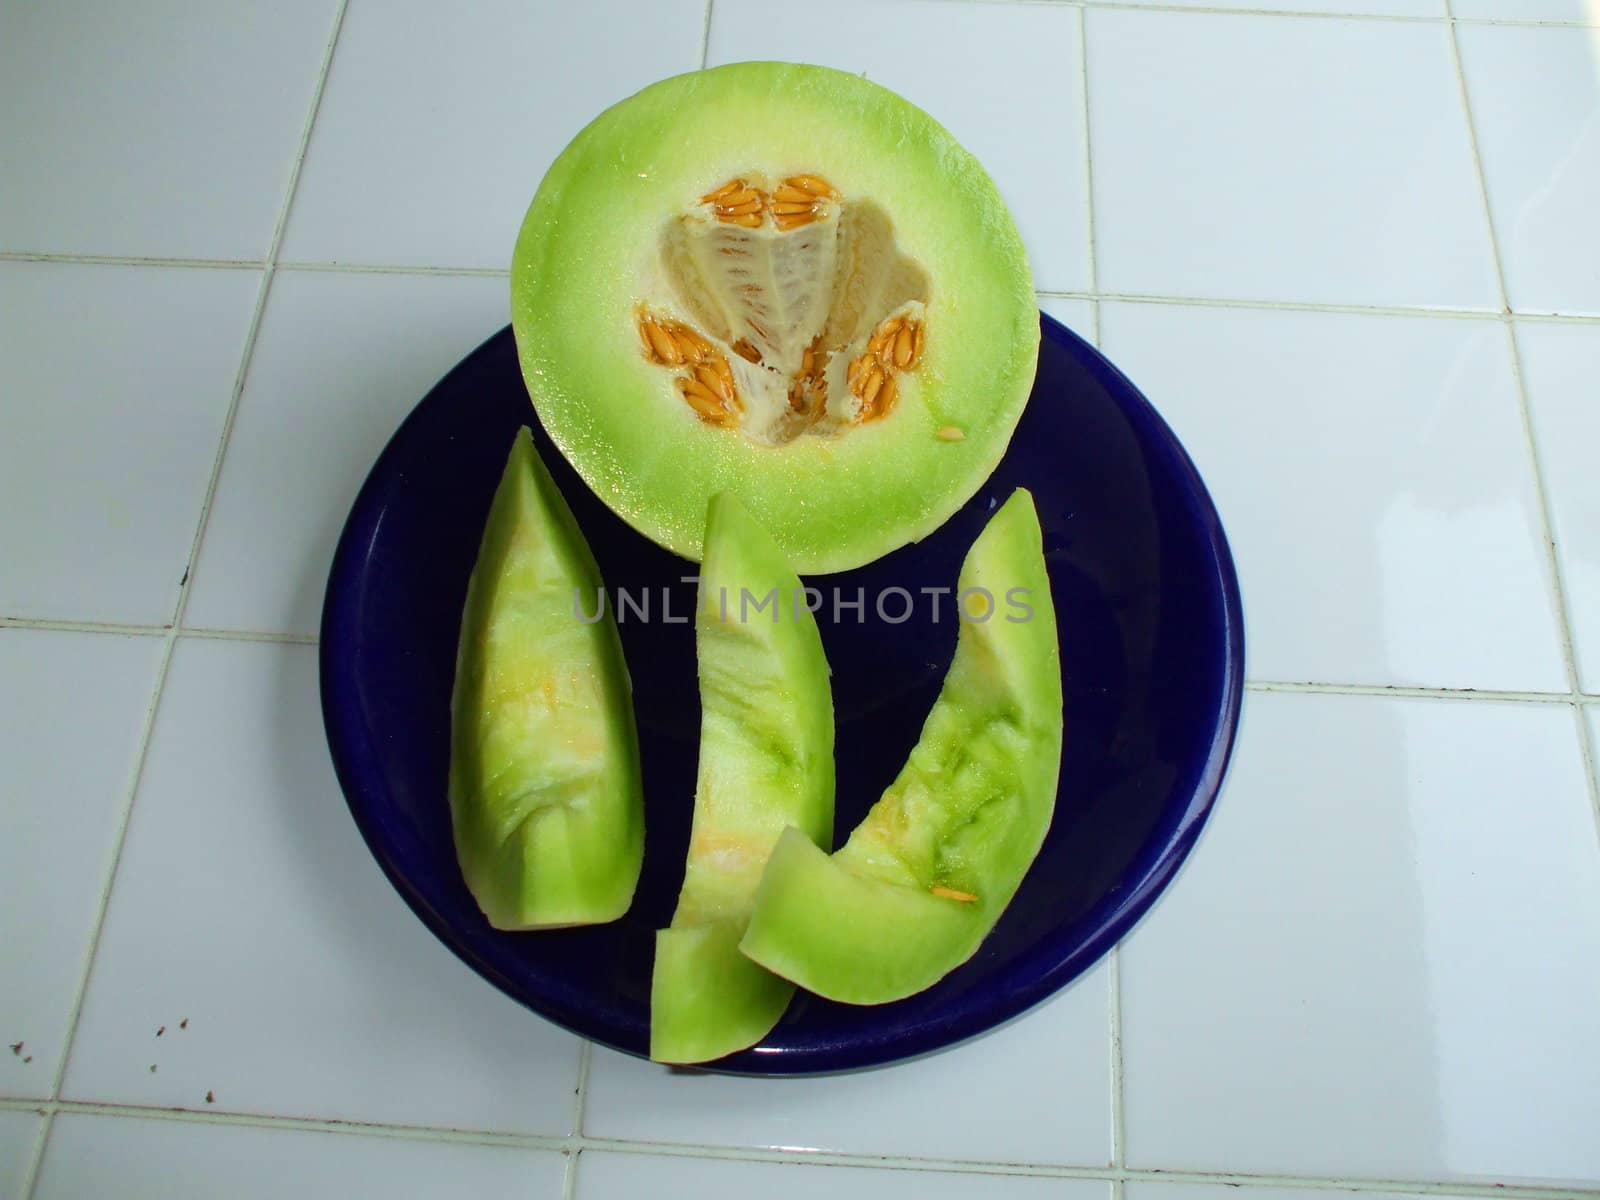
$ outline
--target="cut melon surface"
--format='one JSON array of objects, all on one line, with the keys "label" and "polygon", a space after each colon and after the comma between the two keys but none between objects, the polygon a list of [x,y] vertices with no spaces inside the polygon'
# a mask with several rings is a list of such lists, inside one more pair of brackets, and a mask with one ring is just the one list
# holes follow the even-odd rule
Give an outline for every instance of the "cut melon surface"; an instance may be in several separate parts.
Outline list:
[{"label": "cut melon surface", "polygon": [[820,635],[796,576],[775,543],[734,497],[720,494],[710,505],[695,627],[703,719],[693,821],[683,886],[670,928],[658,931],[652,989],[651,1057],[663,1062],[706,1062],[755,1044],[781,1019],[794,986],[751,962],[738,949],[768,856],[784,829],[808,843],[831,845],[834,797],[834,723],[829,674]]},{"label": "cut melon surface", "polygon": [[597,621],[582,620],[599,611],[600,575],[589,547],[524,427],[515,438],[490,510],[463,612],[453,696],[448,791],[457,854],[468,887],[492,926],[510,931],[609,922],[628,909],[643,862],[643,797],[631,688],[617,629],[607,606]]},{"label": "cut melon surface", "polygon": [[512,269],[512,317],[523,374],[541,422],[594,492],[635,529],[688,559],[702,558],[705,505],[720,491],[736,494],[803,575],[857,567],[934,530],[968,499],[999,462],[1026,401],[1036,367],[1039,325],[1028,262],[1014,224],[990,177],[941,125],[904,99],[855,75],[819,67],[745,62],[661,81],[601,114],[557,157],[531,203],[517,242]]},{"label": "cut melon surface", "polygon": [[1040,849],[1054,811],[1061,757],[1063,700],[1056,623],[1037,516],[1029,493],[1019,489],[993,516],[970,550],[959,575],[963,614],[956,652],[938,697],[904,768],[840,850],[830,856],[796,831],[786,832],[769,859],[740,949],[750,960],[825,998],[852,1004],[883,1004],[924,990],[969,959],[1006,908]]}]

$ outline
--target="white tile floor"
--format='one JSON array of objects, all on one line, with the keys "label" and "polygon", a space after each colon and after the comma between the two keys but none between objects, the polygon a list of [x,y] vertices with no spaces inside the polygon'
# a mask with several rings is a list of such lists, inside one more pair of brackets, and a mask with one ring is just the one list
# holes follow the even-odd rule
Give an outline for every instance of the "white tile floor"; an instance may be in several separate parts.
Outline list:
[{"label": "white tile floor", "polygon": [[[264,9],[0,3],[0,831],[0,1042],[0,1172],[0,1197],[487,1193],[586,1200],[642,1194],[1053,1197],[1080,1200],[1284,1200],[1335,1184],[1366,1197],[1600,1195],[1600,776],[1600,474],[1593,470],[1600,306],[1593,196],[1600,184],[1600,6],[1588,0],[1198,0],[1010,3],[999,0],[680,0],[539,8],[316,0]],[[497,995],[436,944],[391,892],[342,811],[317,722],[314,646],[322,577],[343,510],[398,418],[453,361],[504,323],[508,240],[545,163],[596,109],[654,77],[745,56],[815,59],[866,72],[925,104],[983,156],[1018,212],[1049,311],[1103,347],[1148,390],[1196,455],[1221,504],[1244,575],[1253,682],[1234,776],[1189,869],[1110,963],[1016,1026],[946,1056],[852,1079],[761,1084],[673,1074],[583,1046]]]}]

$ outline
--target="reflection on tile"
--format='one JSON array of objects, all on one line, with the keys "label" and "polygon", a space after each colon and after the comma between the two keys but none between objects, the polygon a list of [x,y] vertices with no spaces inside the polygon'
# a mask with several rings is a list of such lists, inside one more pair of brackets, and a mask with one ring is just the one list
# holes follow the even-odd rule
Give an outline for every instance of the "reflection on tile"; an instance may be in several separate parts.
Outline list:
[{"label": "reflection on tile", "polygon": [[545,171],[566,143],[605,108],[659,78],[699,67],[704,0],[588,0],[581,4],[528,4],[513,0],[483,0],[469,5],[443,6],[422,0],[350,4],[307,154],[283,246],[284,261],[330,261],[437,266],[508,267],[518,228]]},{"label": "reflection on tile", "polygon": [[1127,1156],[1135,1167],[1332,1177],[1563,1183],[1600,1181],[1600,1141],[1591,1136],[1600,1102],[1600,860],[1572,713],[1568,706],[1259,693],[1249,696],[1240,749],[1223,799],[1182,878],[1123,947],[1122,980]]},{"label": "reflection on tile", "polygon": [[1593,266],[1600,254],[1600,223],[1595,220],[1596,198],[1600,193],[1600,41],[1589,30],[1498,26],[1458,27],[1462,59],[1511,307],[1518,311],[1600,314],[1600,274]]},{"label": "reflection on tile", "polygon": [[1600,328],[1519,322],[1516,331],[1541,460],[1566,593],[1581,686],[1587,691],[1600,692],[1600,478],[1595,469],[1595,449],[1600,446],[1600,405],[1596,405],[1595,381],[1600,378]]},{"label": "reflection on tile", "polygon": [[280,272],[273,283],[184,616],[188,626],[313,634],[318,630],[324,589],[336,539],[365,475],[404,417],[457,361],[508,321],[507,283],[494,278]]},{"label": "reflection on tile", "polygon": [[1253,679],[1565,691],[1566,687],[1539,509],[1512,373],[1509,341],[1501,324],[1486,321],[1101,303],[1102,346],[1156,404],[1190,451],[1219,506],[1241,574]]},{"label": "reflection on tile", "polygon": [[924,108],[954,134],[995,179],[1016,220],[1030,254],[1037,287],[1053,290],[1084,290],[1088,284],[1081,97],[1077,82],[1080,41],[1077,13],[1065,6],[996,3],[907,5],[893,0],[811,0],[803,5],[780,0],[743,0],[713,5],[708,65],[750,60],[777,60],[813,63],[863,74]]},{"label": "reflection on tile", "polygon": [[264,259],[283,201],[337,8],[335,0],[296,0],[268,5],[211,5],[155,0],[129,5],[101,1],[71,6],[17,3],[0,8],[0,124],[0,176],[6,183],[0,207],[0,249],[102,255]]},{"label": "reflection on tile", "polygon": [[1106,1182],[938,1172],[690,1158],[584,1151],[577,1162],[575,1200],[635,1200],[642,1197],[695,1197],[699,1200],[742,1200],[755,1195],[767,1200],[799,1200],[825,1194],[832,1200],[967,1200],[970,1196],[991,1200],[1110,1200],[1110,1185]]},{"label": "reflection on tile", "polygon": [[1443,22],[1377,22],[1103,9],[1086,9],[1097,267],[1101,289],[1120,293],[1360,304],[1497,309],[1500,301],[1447,27]]},{"label": "reflection on tile", "polygon": [[1110,1159],[1108,974],[1102,966],[1020,1020],[970,1044],[912,1063],[845,1076],[775,1080],[684,1074],[597,1048],[592,1064],[584,1128],[587,1135],[641,1140],[991,1161],[1105,1165]]},{"label": "reflection on tile", "polygon": [[13,414],[0,438],[0,615],[149,624],[167,624],[173,615],[260,283],[257,272],[104,266],[0,261],[0,399]]},{"label": "reflection on tile", "polygon": [[308,646],[183,639],[175,650],[64,1086],[68,1099],[554,1135],[569,1131],[579,1042],[502,995],[456,960],[409,911],[373,862],[343,804],[327,755],[317,700],[316,649]]},{"label": "reflection on tile", "polygon": [[78,1200],[85,1197],[116,1197],[120,1200],[288,1200],[339,1200],[359,1196],[393,1196],[416,1200],[450,1200],[473,1195],[535,1200],[560,1200],[566,1163],[560,1154],[548,1151],[384,1137],[146,1119],[63,1114],[53,1124],[35,1195],[36,1200]]},{"label": "reflection on tile", "polygon": [[48,1099],[58,1070],[122,816],[163,645],[160,638],[0,629],[0,898],[0,1040],[13,1051],[0,1054],[0,1095]]}]

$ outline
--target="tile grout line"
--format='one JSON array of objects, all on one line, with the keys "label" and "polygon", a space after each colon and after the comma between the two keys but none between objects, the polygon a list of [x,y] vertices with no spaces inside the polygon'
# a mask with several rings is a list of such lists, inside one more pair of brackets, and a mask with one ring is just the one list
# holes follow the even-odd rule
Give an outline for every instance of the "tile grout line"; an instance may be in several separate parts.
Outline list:
[{"label": "tile grout line", "polygon": [[393,264],[327,263],[289,261],[274,263],[274,272],[330,273],[494,278],[510,278],[510,268],[461,266],[433,266],[418,264]]},{"label": "tile grout line", "polygon": [[54,1119],[86,997],[95,959],[107,917],[113,885],[130,826],[134,800],[148,755],[151,737],[175,643],[175,629],[169,629],[164,636],[153,684],[140,729],[136,752],[127,776],[109,863],[105,871],[88,941],[84,951],[73,1000],[50,1089],[49,1100],[32,1158],[24,1174],[19,1196],[31,1199]]},{"label": "tile grout line", "polygon": [[586,1038],[582,1044],[579,1058],[571,1127],[571,1136],[581,1140],[584,1136],[584,1123],[586,1116],[588,1091],[594,1045]]},{"label": "tile grout line", "polygon": [[184,631],[183,624],[204,540],[208,527],[243,393],[252,362],[271,289],[276,276],[278,259],[315,124],[320,110],[336,48],[350,0],[339,0],[274,228],[252,319],[248,330],[213,466],[191,546],[188,569],[173,620],[174,635]]},{"label": "tile grout line", "polygon": [[700,69],[705,70],[707,66],[714,0],[706,0],[703,21],[700,60]]},{"label": "tile grout line", "polygon": [[1570,601],[1555,534],[1556,526],[1515,322],[1512,313],[1502,252],[1477,131],[1452,0],[1444,0],[1451,54],[1457,74],[1460,98],[1479,186],[1480,198],[1501,302],[1503,327],[1507,338],[1519,412],[1526,442],[1527,464],[1532,476],[1547,561],[1548,578],[1553,594],[1562,656],[1569,689],[1569,697],[1578,729],[1578,743],[1596,836],[1600,841],[1600,779],[1596,773],[1596,756],[1591,727],[1585,714]]},{"label": "tile grout line", "polygon": [[[1504,321],[1508,314],[1481,309],[1387,305],[1370,305],[1279,299],[1103,292],[1092,290],[1035,288],[1037,296],[1098,302],[1117,302],[1215,308],[1426,318],[1430,319]],[[507,268],[443,265],[278,261],[271,266],[274,274],[289,272],[461,277],[509,278]],[[11,261],[137,267],[265,270],[266,261],[121,257],[0,251],[0,262]],[[1600,325],[1600,314],[1515,310],[1508,315],[1517,322],[1567,324],[1586,326]],[[1038,0],[1042,3],[1058,4],[1062,0]]]},{"label": "tile grout line", "polygon": [[191,269],[258,270],[265,266],[264,260],[191,258],[179,257],[103,255],[33,251],[0,251],[0,262],[27,262],[90,265],[168,267]]},{"label": "tile grout line", "polygon": [[[151,625],[36,618],[0,618],[0,629],[78,633],[133,637],[167,637],[172,633],[173,625]],[[314,645],[320,640],[316,634],[199,627],[185,627],[177,631],[178,638]]]},{"label": "tile grout line", "polygon": [[581,1042],[576,1074],[572,1112],[569,1128],[569,1151],[565,1166],[563,1186],[563,1200],[574,1200],[578,1166],[582,1151],[583,1126],[586,1108],[589,1076],[594,1043],[586,1039]]},{"label": "tile grout line", "polygon": [[1500,1197],[1510,1200],[1590,1200],[1600,1197],[1600,1189],[1468,1182],[1308,1177],[1019,1163],[681,1143],[670,1143],[413,1126],[87,1102],[0,1100],[0,1111],[68,1113],[115,1118],[167,1120],[182,1124],[214,1125],[539,1150],[576,1156],[587,1150],[657,1156],[984,1175],[1017,1176],[1104,1181],[1158,1181],[1248,1187],[1270,1187],[1312,1192],[1398,1193],[1415,1196]]},{"label": "tile grout line", "polygon": [[[1502,319],[1502,314],[1484,309],[1367,305],[1285,300],[1166,295],[1102,291],[1086,292],[1051,291],[1039,289],[1040,295],[1101,301],[1189,307],[1301,312],[1436,319],[1494,321]],[[1600,323],[1600,317],[1563,316],[1557,319],[1583,324]],[[1519,319],[1551,319],[1540,314],[1519,315]]]},{"label": "tile grout line", "polygon": [[1575,701],[1570,692],[1517,691],[1374,684],[1353,684],[1307,681],[1247,680],[1244,686],[1250,692],[1278,692],[1310,694],[1432,699],[1467,701],[1508,702],[1569,705]]},{"label": "tile grout line", "polygon": [[106,871],[50,1093],[51,1107],[47,1110],[37,1148],[24,1176],[20,1196],[32,1200],[44,1152],[60,1101],[61,1091],[70,1062],[132,817],[135,799],[149,755],[152,735],[192,585],[203,533],[216,492],[230,435],[259,330],[283,233],[344,17],[349,0],[340,0],[322,59],[303,130],[262,271],[255,306],[246,333],[213,464],[199,512],[171,625],[167,628],[134,760],[128,779],[109,866]]},{"label": "tile grout line", "polygon": [[[1110,1040],[1111,1162],[1114,1170],[1121,1171],[1126,1168],[1125,1092],[1120,946],[1113,946],[1108,956],[1108,972]],[[1124,1188],[1122,1177],[1112,1180],[1112,1200],[1122,1200]]]},{"label": "tile grout line", "polygon": [[[1091,296],[1097,297],[1099,288],[1097,258],[1093,177],[1088,66],[1088,39],[1087,10],[1080,7],[1078,12],[1079,68],[1078,76],[1082,118],[1081,133],[1083,146],[1082,163],[1084,174],[1084,198],[1083,207],[1086,237],[1086,252],[1085,265],[1088,289]],[[1091,301],[1094,342],[1098,347],[1100,340],[1100,305],[1097,298]]]},{"label": "tile grout line", "polygon": [[0,617],[0,630],[9,629],[106,634],[126,636],[167,637],[170,631],[170,625],[124,624],[117,623],[41,618]]},{"label": "tile grout line", "polygon": [[[1436,686],[1257,679],[1248,679],[1244,687],[1251,692],[1282,692],[1321,695],[1340,695],[1568,705],[1575,702],[1581,706],[1600,705],[1600,693],[1579,692],[1576,698],[1569,692],[1480,689]],[[160,626],[27,618],[0,618],[0,630],[65,632],[137,637],[168,637],[172,626]],[[192,639],[292,645],[318,645],[319,637],[312,634],[185,626],[177,631],[177,640]]]},{"label": "tile grout line", "polygon": [[[1080,7],[1077,16],[1079,44],[1078,73],[1084,182],[1083,213],[1085,225],[1085,273],[1089,292],[1098,297],[1099,287],[1097,257],[1090,98],[1087,7]],[[1108,1029],[1111,1166],[1120,1170],[1124,1165],[1124,1113],[1121,998],[1120,947],[1113,946],[1108,955]],[[1094,345],[1099,346],[1101,341],[1101,305],[1096,298],[1090,302]],[[1118,1177],[1110,1182],[1110,1200],[1123,1200],[1124,1182]]]}]

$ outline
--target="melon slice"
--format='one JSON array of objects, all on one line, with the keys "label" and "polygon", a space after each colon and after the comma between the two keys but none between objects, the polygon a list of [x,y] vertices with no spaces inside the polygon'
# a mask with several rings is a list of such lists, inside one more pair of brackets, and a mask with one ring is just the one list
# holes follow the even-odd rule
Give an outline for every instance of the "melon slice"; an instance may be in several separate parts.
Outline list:
[{"label": "melon slice", "polygon": [[630,904],[642,865],[643,813],[640,763],[629,679],[615,622],[599,601],[601,579],[589,547],[524,427],[515,438],[490,510],[463,613],[453,697],[448,793],[457,855],[469,890],[492,925],[509,931],[609,922],[623,914]]},{"label": "melon slice", "polygon": [[955,655],[939,696],[904,769],[839,851],[830,856],[797,831],[786,831],[771,855],[740,950],[754,962],[822,996],[851,1004],[877,1004],[903,998],[930,986],[971,957],[1010,901],[1042,844],[1054,810],[1062,742],[1062,689],[1056,626],[1037,517],[1029,493],[1019,490],[1001,507],[975,542],[961,569],[962,622]]},{"label": "melon slice", "polygon": [[854,568],[937,528],[971,496],[1001,458],[1028,396],[1036,366],[1039,326],[1028,263],[1014,223],[992,182],[974,158],[928,115],[892,93],[855,75],[807,65],[744,63],[665,80],[612,107],[582,131],[551,166],[525,217],[512,265],[512,317],[523,374],[540,420],[586,482],[622,519],[659,544],[696,561],[702,556],[705,505],[719,491],[736,493],[802,575]]},{"label": "melon slice", "polygon": [[696,629],[702,712],[701,743],[692,830],[684,883],[671,927],[658,932],[652,991],[651,1057],[682,1064],[715,1059],[758,1042],[782,1016],[794,986],[756,965],[738,949],[767,857],[786,827],[809,844],[831,846],[834,792],[834,724],[828,668],[816,624],[795,574],[769,536],[731,495],[720,495],[709,506]]}]

